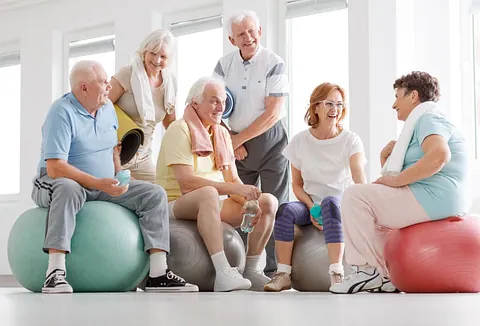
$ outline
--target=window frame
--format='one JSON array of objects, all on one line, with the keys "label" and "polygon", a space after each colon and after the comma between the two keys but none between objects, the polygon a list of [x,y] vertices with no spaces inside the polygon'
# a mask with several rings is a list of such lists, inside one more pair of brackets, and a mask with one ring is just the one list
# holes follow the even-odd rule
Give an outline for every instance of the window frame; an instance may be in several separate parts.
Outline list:
[{"label": "window frame", "polygon": [[[62,83],[63,93],[69,92],[69,59],[72,58],[70,51],[71,47],[70,46],[72,42],[76,42],[89,39],[101,37],[105,37],[113,35],[113,40],[106,40],[102,42],[98,42],[96,46],[91,46],[91,52],[87,51],[81,55],[86,55],[98,53],[104,53],[108,52],[115,51],[115,31],[113,25],[104,25],[78,31],[73,31],[69,33],[66,33],[63,39],[63,79]],[[113,49],[110,51],[103,51],[97,52],[99,48],[108,48],[109,44]],[[88,44],[85,48],[89,48]]]}]

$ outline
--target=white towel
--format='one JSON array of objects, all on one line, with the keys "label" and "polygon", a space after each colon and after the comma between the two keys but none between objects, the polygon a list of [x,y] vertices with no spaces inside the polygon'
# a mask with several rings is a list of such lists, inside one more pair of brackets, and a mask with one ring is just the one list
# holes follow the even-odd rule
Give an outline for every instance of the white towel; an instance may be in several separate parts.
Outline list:
[{"label": "white towel", "polygon": [[413,135],[414,129],[418,120],[424,113],[429,112],[433,112],[436,108],[436,103],[432,101],[428,101],[422,103],[415,107],[409,115],[405,122],[399,137],[393,149],[391,154],[384,165],[381,171],[382,176],[399,174],[402,170],[404,162],[405,155]]},{"label": "white towel", "polygon": [[[155,116],[155,106],[149,80],[146,72],[142,58],[137,54],[135,54],[132,61],[132,73],[130,82],[131,82],[132,91],[137,108],[138,111],[143,124],[145,125],[147,121],[156,121]],[[163,86],[165,90],[165,109],[168,114],[173,113],[175,106],[176,92],[173,77],[165,68],[162,71]]]}]

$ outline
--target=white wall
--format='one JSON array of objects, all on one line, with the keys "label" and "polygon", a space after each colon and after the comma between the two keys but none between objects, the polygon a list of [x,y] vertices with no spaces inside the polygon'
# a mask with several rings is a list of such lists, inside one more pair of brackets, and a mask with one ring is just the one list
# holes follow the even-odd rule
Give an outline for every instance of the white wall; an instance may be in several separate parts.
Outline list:
[{"label": "white wall", "polygon": [[[461,30],[457,14],[466,8],[457,9],[455,0],[349,0],[350,64],[351,108],[359,108],[352,112],[350,127],[364,140],[369,161],[368,172],[371,179],[378,175],[378,154],[383,144],[397,135],[397,124],[390,110],[394,95],[391,86],[396,77],[414,68],[430,70],[440,77],[446,100],[443,104],[447,109],[462,106],[466,111],[459,113],[463,122],[468,121],[467,106],[461,104],[466,95],[462,75],[457,72],[465,54],[452,52],[459,44],[458,35],[451,31]],[[17,217],[34,204],[30,201],[31,180],[35,173],[39,155],[40,137],[40,127],[52,101],[61,94],[63,75],[63,42],[65,34],[106,26],[114,30],[116,37],[116,68],[129,63],[130,54],[137,48],[140,41],[150,30],[161,26],[165,14],[170,15],[198,9],[221,8],[221,13],[228,14],[230,10],[239,8],[240,0],[158,0],[130,0],[119,5],[118,0],[54,0],[28,8],[0,13],[0,46],[10,42],[18,42],[21,52],[22,78],[21,131],[21,194],[17,201],[6,202],[0,197],[0,274],[10,274],[7,258],[7,241],[10,230]],[[285,57],[287,50],[284,21],[284,0],[248,0],[245,6],[257,11],[264,26],[263,42]],[[480,189],[474,188],[474,198],[480,203]],[[480,214],[480,204],[476,205],[472,211]],[[225,51],[231,51],[231,47],[225,42]],[[319,41],[312,31],[312,42]],[[457,119],[456,111],[451,111],[453,117]],[[480,182],[480,174],[474,179]]]}]

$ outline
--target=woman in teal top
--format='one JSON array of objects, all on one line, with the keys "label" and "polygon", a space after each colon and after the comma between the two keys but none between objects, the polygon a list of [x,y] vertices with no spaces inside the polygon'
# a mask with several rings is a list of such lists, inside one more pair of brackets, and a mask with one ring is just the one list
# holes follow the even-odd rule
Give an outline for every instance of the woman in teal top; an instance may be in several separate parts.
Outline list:
[{"label": "woman in teal top", "polygon": [[349,187],[344,193],[341,208],[345,239],[345,249],[346,261],[353,267],[353,274],[346,277],[342,283],[333,285],[330,289],[332,293],[352,293],[371,290],[395,291],[395,287],[390,283],[383,252],[388,233],[392,229],[403,228],[414,224],[456,216],[466,215],[470,207],[468,153],[466,139],[447,118],[436,110],[436,104],[440,95],[437,79],[424,72],[413,72],[395,81],[396,99],[393,106],[399,120],[406,121],[398,142],[392,141],[384,147],[380,155],[383,175],[372,184],[360,184]]}]

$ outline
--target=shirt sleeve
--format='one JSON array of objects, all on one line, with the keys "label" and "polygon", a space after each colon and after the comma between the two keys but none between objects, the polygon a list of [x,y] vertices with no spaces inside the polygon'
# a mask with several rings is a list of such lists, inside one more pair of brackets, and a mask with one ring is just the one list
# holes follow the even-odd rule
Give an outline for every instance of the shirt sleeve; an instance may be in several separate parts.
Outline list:
[{"label": "shirt sleeve", "polygon": [[284,157],[286,157],[289,161],[297,170],[301,170],[302,165],[301,164],[301,160],[298,156],[297,150],[296,149],[296,145],[298,137],[294,137],[287,145],[283,151],[282,153]]},{"label": "shirt sleeve", "polygon": [[188,129],[183,127],[182,124],[176,124],[169,127],[164,136],[163,144],[161,145],[165,147],[166,159],[166,165],[168,166],[180,164],[194,166],[194,155],[192,152],[191,144],[191,140]]},{"label": "shirt sleeve", "polygon": [[120,84],[124,89],[126,91],[130,90],[131,89],[131,85],[130,81],[132,73],[132,67],[130,66],[126,66],[121,68],[114,74],[112,78],[115,78]]},{"label": "shirt sleeve", "polygon": [[359,136],[357,134],[353,133],[349,144],[348,145],[348,156],[349,160],[354,155],[358,153],[362,153],[364,160],[365,165],[367,162],[363,143]]},{"label": "shirt sleeve", "polygon": [[419,119],[416,126],[415,131],[415,135],[419,144],[421,146],[426,138],[431,135],[440,135],[448,142],[452,134],[452,129],[446,118],[442,116],[437,114],[425,113]]},{"label": "shirt sleeve", "polygon": [[60,159],[68,162],[68,160],[72,139],[72,127],[70,118],[65,110],[60,108],[50,111],[42,128],[44,153],[45,160],[52,159]]},{"label": "shirt sleeve", "polygon": [[277,58],[268,71],[266,77],[266,96],[279,97],[287,96],[289,94],[289,90],[288,77],[286,73],[286,68],[284,63],[281,59]]},{"label": "shirt sleeve", "polygon": [[225,73],[222,66],[221,61],[222,60],[219,60],[216,65],[214,69],[213,76],[215,77],[222,78],[220,79],[225,80]]}]

